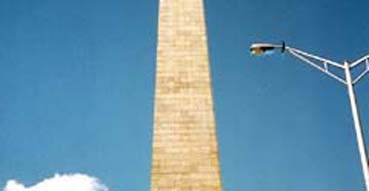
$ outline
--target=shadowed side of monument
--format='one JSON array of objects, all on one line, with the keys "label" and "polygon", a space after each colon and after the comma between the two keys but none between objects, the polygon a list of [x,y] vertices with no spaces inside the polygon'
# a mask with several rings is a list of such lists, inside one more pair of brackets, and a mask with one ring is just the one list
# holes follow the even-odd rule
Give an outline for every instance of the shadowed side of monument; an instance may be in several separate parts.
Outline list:
[{"label": "shadowed side of monument", "polygon": [[203,0],[160,0],[158,36],[157,58],[155,104],[151,185],[151,191],[187,191],[191,190],[202,191],[221,191],[221,180],[219,164],[217,140],[212,97],[207,44]]}]

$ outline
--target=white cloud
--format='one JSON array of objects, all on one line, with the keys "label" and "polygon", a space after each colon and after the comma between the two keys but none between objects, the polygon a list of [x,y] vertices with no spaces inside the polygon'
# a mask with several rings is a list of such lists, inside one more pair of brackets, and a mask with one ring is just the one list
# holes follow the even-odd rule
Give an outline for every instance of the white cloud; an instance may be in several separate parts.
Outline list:
[{"label": "white cloud", "polygon": [[2,191],[106,191],[110,190],[97,179],[97,178],[82,174],[70,174],[62,175],[56,174],[54,177],[48,178],[34,185],[27,187],[20,183],[15,180],[8,180]]}]

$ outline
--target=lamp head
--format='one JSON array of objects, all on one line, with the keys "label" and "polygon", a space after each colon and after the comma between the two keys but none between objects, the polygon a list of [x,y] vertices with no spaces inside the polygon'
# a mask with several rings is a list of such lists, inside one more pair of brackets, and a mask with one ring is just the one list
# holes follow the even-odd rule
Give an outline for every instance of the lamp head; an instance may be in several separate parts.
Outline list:
[{"label": "lamp head", "polygon": [[282,53],[285,51],[285,44],[283,41],[281,45],[280,45],[265,43],[256,43],[251,45],[250,48],[250,53],[253,55],[257,55],[255,56],[269,54],[274,52],[275,50],[280,49]]}]

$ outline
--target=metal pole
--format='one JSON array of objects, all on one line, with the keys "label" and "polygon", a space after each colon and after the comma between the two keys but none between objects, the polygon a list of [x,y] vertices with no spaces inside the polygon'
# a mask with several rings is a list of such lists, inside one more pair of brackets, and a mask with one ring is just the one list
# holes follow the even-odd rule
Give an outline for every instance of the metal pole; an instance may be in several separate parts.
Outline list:
[{"label": "metal pole", "polygon": [[350,68],[349,62],[345,62],[344,65],[347,85],[350,101],[352,113],[355,129],[357,141],[360,157],[362,167],[363,175],[364,173],[365,189],[367,191],[369,191],[369,173],[368,162],[367,158],[366,149],[363,133],[361,126],[359,112],[358,114],[358,109],[356,101],[352,78]]}]

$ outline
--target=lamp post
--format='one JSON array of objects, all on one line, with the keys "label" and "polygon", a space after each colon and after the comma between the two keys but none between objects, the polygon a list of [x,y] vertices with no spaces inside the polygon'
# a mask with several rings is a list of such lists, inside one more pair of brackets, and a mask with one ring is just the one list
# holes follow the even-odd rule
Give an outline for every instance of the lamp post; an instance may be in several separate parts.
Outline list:
[{"label": "lamp post", "polygon": [[[262,43],[252,44],[250,48],[251,54],[255,55],[259,55],[266,54],[272,51],[279,50],[283,53],[285,52],[290,54],[294,56],[313,67],[324,73],[343,84],[347,87],[355,129],[357,142],[364,179],[366,191],[369,191],[369,172],[367,154],[363,132],[361,125],[355,94],[354,85],[358,83],[364,76],[369,73],[369,54],[363,57],[352,63],[346,62],[342,64],[323,58],[305,52],[291,47],[286,46],[284,42],[281,44],[276,44]],[[352,69],[361,64],[365,64],[365,69],[355,78],[353,78],[352,73]],[[343,78],[330,71],[330,67],[334,67],[344,71],[345,73],[345,78]]]}]

